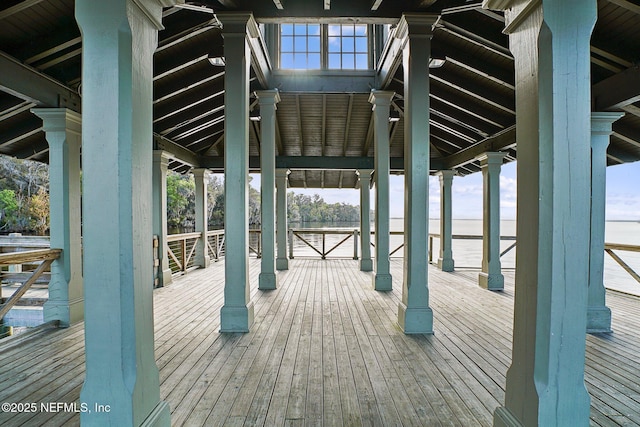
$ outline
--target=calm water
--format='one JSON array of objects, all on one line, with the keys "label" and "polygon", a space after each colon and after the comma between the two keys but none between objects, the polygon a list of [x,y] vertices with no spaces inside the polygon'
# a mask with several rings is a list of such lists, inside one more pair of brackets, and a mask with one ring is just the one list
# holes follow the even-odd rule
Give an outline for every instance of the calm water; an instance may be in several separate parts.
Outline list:
[{"label": "calm water", "polygon": [[[478,240],[454,240],[452,246],[456,268],[479,268],[482,260],[482,242]],[[605,285],[610,288],[640,295],[640,285],[609,256],[605,254]],[[616,243],[640,245],[640,222],[606,222],[605,239],[607,243]],[[470,235],[482,235],[482,220],[454,220],[452,226],[453,234]],[[348,230],[357,229],[359,224],[336,224],[306,223],[304,224],[291,224],[292,227],[317,228],[344,228]],[[636,271],[640,273],[640,253],[616,251],[619,256]],[[350,239],[330,253],[329,257],[353,257],[353,241]],[[302,242],[296,239],[294,243],[294,256],[318,256]],[[516,221],[501,221],[501,236],[516,236]],[[515,248],[503,256],[501,260],[503,269],[515,269]],[[346,236],[339,236],[331,235],[326,238],[325,246],[328,250]],[[392,232],[403,230],[403,219],[393,218],[390,227]],[[401,245],[403,240],[402,236],[391,235],[391,251]],[[430,233],[439,233],[439,220],[430,220]],[[438,259],[439,241],[436,237],[434,241],[433,255],[434,261]],[[322,243],[319,237],[314,238],[310,236],[310,242],[320,248]],[[501,250],[507,249],[514,241],[501,241]],[[403,253],[401,248],[392,257],[402,257]]]}]

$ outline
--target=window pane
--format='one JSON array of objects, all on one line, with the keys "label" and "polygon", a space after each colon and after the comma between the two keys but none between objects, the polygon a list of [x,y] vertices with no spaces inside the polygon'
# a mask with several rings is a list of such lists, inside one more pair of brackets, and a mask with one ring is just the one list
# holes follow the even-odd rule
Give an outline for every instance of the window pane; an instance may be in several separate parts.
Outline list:
[{"label": "window pane", "polygon": [[338,36],[341,34],[341,30],[340,25],[329,25],[328,28],[328,32],[329,36]]},{"label": "window pane", "polygon": [[345,36],[353,36],[354,34],[354,26],[352,25],[344,25],[342,28],[342,35]]},{"label": "window pane", "polygon": [[357,54],[356,57],[356,69],[368,69],[368,55],[366,54]]},{"label": "window pane", "polygon": [[329,37],[328,44],[328,51],[331,52],[340,52],[340,45],[341,41],[339,37]]},{"label": "window pane", "polygon": [[358,36],[366,36],[367,34],[367,25],[356,25],[355,28],[355,34]]},{"label": "window pane", "polygon": [[283,36],[281,39],[281,52],[293,52],[293,37],[288,37]]},{"label": "window pane", "polygon": [[358,52],[364,53],[368,52],[368,47],[367,38],[363,37],[359,37],[355,39],[356,46],[355,51]]},{"label": "window pane", "polygon": [[333,69],[337,69],[341,68],[340,54],[329,53],[328,58],[328,68]]},{"label": "window pane", "polygon": [[345,69],[353,69],[355,68],[354,59],[354,55],[348,54],[343,54],[342,57],[342,68]]},{"label": "window pane", "polygon": [[295,35],[306,35],[307,33],[307,28],[306,24],[295,24],[295,29],[294,27]]},{"label": "window pane", "polygon": [[294,67],[292,68],[298,69],[302,69],[306,68],[306,54],[304,53],[297,53],[295,54],[294,55]]},{"label": "window pane", "polygon": [[281,68],[285,69],[289,69],[293,68],[293,56],[295,56],[291,53],[282,53],[281,56]]},{"label": "window pane", "polygon": [[350,38],[347,38],[343,37],[342,42],[342,51],[345,52],[350,52],[350,53],[354,52],[354,38],[348,37]]},{"label": "window pane", "polygon": [[308,51],[311,52],[319,52],[321,51],[320,46],[320,37],[318,36],[312,36],[308,38]]},{"label": "window pane", "polygon": [[306,37],[296,35],[294,48],[295,52],[305,52],[307,49],[306,41],[307,41]]},{"label": "window pane", "polygon": [[309,24],[307,27],[308,35],[311,35],[320,36],[320,25],[318,24]]},{"label": "window pane", "polygon": [[281,27],[281,34],[284,35],[293,35],[293,25],[291,24],[281,24],[280,29]]},{"label": "window pane", "polygon": [[320,53],[316,53],[318,54],[309,54],[308,57],[308,68],[311,69],[320,69],[321,67],[321,57]]}]

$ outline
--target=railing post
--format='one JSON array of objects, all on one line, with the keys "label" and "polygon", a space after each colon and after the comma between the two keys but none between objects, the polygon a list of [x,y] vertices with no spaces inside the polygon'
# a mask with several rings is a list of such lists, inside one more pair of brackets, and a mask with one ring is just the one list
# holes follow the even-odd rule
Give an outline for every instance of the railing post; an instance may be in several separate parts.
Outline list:
[{"label": "railing post", "polygon": [[294,259],[294,253],[293,255],[294,250],[293,245],[293,239],[294,235],[293,230],[290,229],[288,232],[289,238],[289,257],[290,259]]},{"label": "railing post", "polygon": [[428,252],[428,260],[429,264],[431,264],[433,260],[433,236],[429,235]]},{"label": "railing post", "polygon": [[324,259],[326,259],[326,251],[325,247],[326,235],[325,233],[322,233],[322,254],[321,258]]},{"label": "railing post", "polygon": [[181,257],[182,271],[186,271],[187,267],[186,243],[186,238],[184,238],[181,242]]},{"label": "railing post", "polygon": [[353,258],[354,260],[358,260],[359,259],[358,248],[358,240],[359,232],[356,228],[353,233],[354,245],[354,254]]}]

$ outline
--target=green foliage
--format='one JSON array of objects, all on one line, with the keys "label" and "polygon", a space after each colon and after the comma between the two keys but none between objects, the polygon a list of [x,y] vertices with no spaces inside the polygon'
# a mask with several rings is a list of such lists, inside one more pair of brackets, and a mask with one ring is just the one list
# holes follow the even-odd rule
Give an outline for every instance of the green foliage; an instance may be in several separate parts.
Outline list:
[{"label": "green foliage", "polygon": [[167,222],[169,227],[178,228],[193,228],[195,219],[194,209],[195,207],[195,183],[192,175],[181,175],[170,171],[167,175]]},{"label": "green foliage", "polygon": [[342,203],[327,204],[318,194],[311,196],[289,192],[287,197],[288,217],[288,222],[358,222],[360,218],[360,214],[358,206]]},{"label": "green foliage", "polygon": [[31,161],[19,160],[0,155],[0,230],[11,232],[22,232],[43,234],[49,227],[48,165]]},{"label": "green foliage", "polygon": [[16,216],[19,207],[16,198],[15,191],[8,189],[4,189],[0,191],[0,230],[9,229],[16,220]]}]

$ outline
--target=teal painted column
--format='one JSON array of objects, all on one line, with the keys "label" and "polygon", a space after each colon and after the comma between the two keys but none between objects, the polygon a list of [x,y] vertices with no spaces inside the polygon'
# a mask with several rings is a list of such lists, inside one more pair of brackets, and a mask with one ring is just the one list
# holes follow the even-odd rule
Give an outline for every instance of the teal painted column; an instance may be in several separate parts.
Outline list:
[{"label": "teal painted column", "polygon": [[207,243],[208,221],[208,170],[204,168],[197,168],[192,170],[195,184],[195,232],[200,233],[201,237],[197,242],[194,254],[194,263],[202,268],[207,268],[210,264],[210,257],[208,253]]},{"label": "teal painted column", "polygon": [[613,123],[625,114],[618,112],[592,112],[591,117],[591,227],[588,298],[587,333],[596,333],[611,332],[611,311],[606,305],[606,290],[604,284],[604,260],[605,226],[607,147],[609,143]]},{"label": "teal painted column", "polygon": [[276,105],[280,100],[278,90],[265,90],[256,92],[259,101],[261,120],[261,154],[260,158],[261,168],[261,233],[262,245],[261,272],[259,276],[259,289],[266,290],[276,289],[277,285],[275,267],[276,202],[276,172],[275,168],[276,144]]},{"label": "teal painted column", "polygon": [[504,277],[501,272],[500,249],[500,173],[503,160],[505,153],[497,152],[487,152],[477,157],[481,164],[483,179],[483,246],[482,271],[478,274],[479,286],[485,289],[492,290],[503,290],[504,286]]},{"label": "teal painted column", "polygon": [[442,271],[449,272],[454,271],[454,260],[452,256],[452,186],[453,178],[456,173],[454,170],[444,170],[438,172],[440,187],[440,245],[439,258],[437,264]]},{"label": "teal painted column", "polygon": [[277,245],[276,269],[279,271],[288,270],[287,243],[288,238],[287,207],[287,181],[290,171],[286,169],[277,169],[276,172],[276,221],[277,231],[276,235]]},{"label": "teal painted column", "polygon": [[157,44],[157,31],[161,28],[162,6],[170,4],[147,0],[116,0],[107,2],[94,0],[75,0],[76,17],[83,36],[82,105],[83,227],[86,377],[79,399],[90,408],[100,405],[109,405],[110,412],[93,411],[80,413],[82,426],[115,426],[170,425],[169,405],[160,399],[159,377],[154,355],[152,223],[152,124],[153,54]]},{"label": "teal painted column", "polygon": [[375,187],[375,264],[374,289],[380,291],[392,291],[392,277],[390,273],[389,247],[390,241],[389,176],[390,172],[389,135],[389,112],[391,101],[395,94],[394,92],[373,90],[368,101],[373,104],[375,167],[374,179]]},{"label": "teal painted column", "polygon": [[506,28],[515,62],[518,149],[517,188],[517,227],[518,249],[516,265],[512,362],[506,377],[505,406],[496,410],[493,421],[495,426],[569,426],[589,424],[590,400],[584,382],[589,256],[590,192],[590,36],[596,20],[597,2],[593,0],[542,0],[520,1],[486,0],[484,6],[506,9]]},{"label": "teal painted column", "polygon": [[33,109],[32,112],[43,120],[43,127],[49,147],[50,242],[51,248],[58,248],[64,250],[59,258],[51,264],[51,279],[49,283],[49,297],[43,308],[45,322],[58,320],[63,328],[83,319],[83,280],[82,276],[80,168],[81,118],[79,114],[63,108],[54,108],[50,109]]},{"label": "teal painted column", "polygon": [[433,28],[439,17],[434,15],[408,14],[401,19],[398,33],[405,33],[406,41],[403,50],[404,88],[404,143],[405,177],[404,266],[404,274],[402,300],[398,309],[398,323],[406,334],[433,333],[433,314],[429,304],[428,281],[428,223],[430,155],[429,102],[429,61]]},{"label": "teal painted column", "polygon": [[172,273],[169,266],[168,246],[167,205],[167,173],[168,169],[169,153],[161,150],[155,150],[153,153],[153,170],[152,174],[153,186],[153,196],[152,194],[153,206],[152,212],[153,218],[153,234],[158,236],[158,287],[169,285],[172,281]]},{"label": "teal painted column", "polygon": [[251,55],[247,37],[247,24],[252,15],[246,13],[220,13],[219,17],[224,25],[223,34],[226,63],[225,78],[225,148],[224,152],[225,174],[225,232],[226,240],[224,305],[221,310],[221,332],[248,332],[254,318],[254,308],[250,298],[248,254],[248,241],[249,219],[248,211],[249,137],[249,76]]},{"label": "teal painted column", "polygon": [[360,270],[366,272],[373,271],[373,262],[371,256],[371,252],[370,197],[370,182],[372,171],[364,169],[358,171],[358,180],[360,188],[360,237],[361,249]]}]

